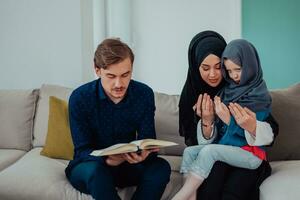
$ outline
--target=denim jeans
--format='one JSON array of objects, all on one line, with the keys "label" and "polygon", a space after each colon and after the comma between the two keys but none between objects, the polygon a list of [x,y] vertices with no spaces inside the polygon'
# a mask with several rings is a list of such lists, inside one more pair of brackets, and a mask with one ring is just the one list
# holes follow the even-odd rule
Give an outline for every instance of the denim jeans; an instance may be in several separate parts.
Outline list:
[{"label": "denim jeans", "polygon": [[216,161],[221,161],[226,163],[232,166],[243,168],[251,169],[255,169],[259,167],[262,162],[262,160],[254,155],[252,153],[235,146],[224,145],[218,144],[209,144],[205,145],[201,145],[186,147],[183,154],[183,158],[181,168],[181,173],[185,173],[190,172],[194,173],[204,178],[207,178],[213,166]]},{"label": "denim jeans", "polygon": [[89,161],[80,163],[71,170],[69,178],[70,183],[78,190],[83,193],[90,194],[96,200],[119,200],[120,198],[117,193],[116,186],[121,188],[129,186],[138,186],[132,198],[135,200],[158,200],[160,199],[169,180],[171,171],[170,166],[166,160],[158,157],[153,157],[137,164],[129,164],[127,161],[118,166],[112,167],[107,165],[104,160],[96,161]]}]

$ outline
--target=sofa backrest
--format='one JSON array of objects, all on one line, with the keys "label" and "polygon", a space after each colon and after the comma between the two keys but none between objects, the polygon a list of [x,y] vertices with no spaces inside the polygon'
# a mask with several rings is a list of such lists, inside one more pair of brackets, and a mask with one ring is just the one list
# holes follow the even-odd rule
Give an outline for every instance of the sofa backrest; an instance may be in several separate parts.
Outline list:
[{"label": "sofa backrest", "polygon": [[[270,93],[272,97],[272,114],[279,125],[279,134],[276,138],[273,146],[267,149],[268,154],[268,158],[270,161],[287,160],[300,160],[300,83],[298,83],[285,89],[271,90]],[[155,115],[156,129],[158,138],[170,140],[174,141],[180,144],[177,148],[166,149],[164,153],[174,155],[181,155],[183,148],[185,147],[183,138],[179,136],[178,129],[178,111],[179,95],[170,95],[159,93],[155,93],[156,109],[156,117]]]},{"label": "sofa backrest", "polygon": [[171,155],[182,155],[184,148],[186,147],[184,143],[184,138],[180,136],[179,135],[179,109],[178,107],[180,95],[169,95],[161,93],[155,92],[155,104],[156,108],[155,117],[155,123],[157,138],[172,141],[178,143],[179,145],[168,148],[165,148],[161,149],[160,153],[162,154]]},{"label": "sofa backrest", "polygon": [[14,149],[27,151],[30,150],[31,146],[33,127],[33,122],[38,94],[38,90],[0,90],[0,148],[7,149]]},{"label": "sofa backrest", "polygon": [[276,90],[270,91],[272,98],[272,113],[279,125],[279,134],[276,139],[272,148],[268,148],[268,157],[270,161],[283,160],[296,160],[300,159],[300,83],[285,89]]},{"label": "sofa backrest", "polygon": [[[288,160],[300,160],[300,83],[284,89],[273,90],[269,91],[272,97],[272,114],[279,125],[279,134],[276,138],[272,147],[267,148],[268,156],[269,161]],[[178,129],[178,111],[179,95],[170,95],[159,93],[155,93],[156,109],[156,114],[155,118],[157,135],[158,138],[174,141],[181,144],[175,148],[162,150],[163,154],[177,155],[181,155],[182,151],[185,147],[183,138],[179,136]]]},{"label": "sofa backrest", "polygon": [[[275,141],[274,146],[268,149],[268,156],[270,161],[279,160],[287,160],[300,159],[300,112],[300,84],[297,84],[286,89],[274,90],[270,92],[272,96],[273,103],[272,104],[272,113],[279,124],[279,134]],[[179,136],[178,127],[178,116],[179,112],[178,107],[179,99],[179,95],[171,95],[155,92],[155,102],[156,108],[155,119],[155,123],[157,138],[176,142],[180,145],[167,148],[161,150],[160,154],[175,155],[181,155],[185,146],[183,138]],[[64,87],[52,85],[43,85],[40,90],[34,125],[34,137],[33,146],[35,147],[44,145],[47,132],[49,108],[49,96],[55,96],[68,101],[72,89]]]},{"label": "sofa backrest", "polygon": [[[156,112],[155,115],[157,138],[160,139],[168,140],[177,142],[180,145],[167,148],[161,149],[161,154],[176,155],[182,155],[183,150],[185,146],[183,138],[179,136],[178,131],[178,109],[179,95],[168,95],[160,93],[155,93]],[[68,101],[70,95],[73,89],[55,85],[50,85],[44,84],[40,89],[35,118],[34,122],[34,126],[33,137],[34,135],[33,146],[38,147],[44,146],[46,138],[48,126],[49,104],[49,96],[55,96]]]}]

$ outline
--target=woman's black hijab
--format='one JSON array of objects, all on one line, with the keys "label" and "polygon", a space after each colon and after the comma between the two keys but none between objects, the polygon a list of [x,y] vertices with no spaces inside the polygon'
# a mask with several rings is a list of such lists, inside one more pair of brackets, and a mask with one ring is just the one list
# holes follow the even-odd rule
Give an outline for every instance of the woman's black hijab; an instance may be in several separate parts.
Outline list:
[{"label": "woman's black hijab", "polygon": [[181,93],[179,105],[179,131],[180,135],[185,137],[185,142],[188,146],[197,144],[196,134],[197,124],[199,119],[194,113],[192,108],[196,102],[199,95],[205,93],[209,94],[212,98],[221,90],[224,84],[224,80],[216,87],[211,87],[201,78],[199,68],[200,65],[203,61],[209,54],[213,54],[221,58],[222,53],[226,46],[226,42],[223,37],[219,34],[213,31],[205,31],[199,33],[191,40],[188,51],[188,57],[189,65],[187,77],[185,84]]}]

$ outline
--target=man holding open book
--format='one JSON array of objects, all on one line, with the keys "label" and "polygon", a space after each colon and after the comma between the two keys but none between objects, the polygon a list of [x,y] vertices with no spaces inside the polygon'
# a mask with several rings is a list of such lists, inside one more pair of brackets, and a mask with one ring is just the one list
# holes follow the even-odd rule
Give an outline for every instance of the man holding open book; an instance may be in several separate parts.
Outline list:
[{"label": "man holding open book", "polygon": [[70,97],[69,104],[69,113],[70,125],[75,151],[74,158],[69,164],[66,170],[66,175],[71,184],[78,190],[84,193],[89,194],[96,200],[115,200],[120,199],[115,188],[117,187],[138,186],[132,198],[133,199],[153,200],[160,199],[169,180],[170,176],[170,167],[167,161],[161,158],[157,157],[158,148],[143,149],[137,152],[114,154],[103,156],[97,156],[91,153],[96,150],[104,149],[119,143],[129,143],[135,140],[139,140],[151,138],[156,138],[154,119],[155,106],[154,101],[154,94],[151,88],[144,84],[131,79],[133,66],[134,56],[131,49],[124,43],[117,39],[105,39],[98,47],[95,53],[94,62],[95,71],[99,79],[93,81],[83,85],[73,91]]}]

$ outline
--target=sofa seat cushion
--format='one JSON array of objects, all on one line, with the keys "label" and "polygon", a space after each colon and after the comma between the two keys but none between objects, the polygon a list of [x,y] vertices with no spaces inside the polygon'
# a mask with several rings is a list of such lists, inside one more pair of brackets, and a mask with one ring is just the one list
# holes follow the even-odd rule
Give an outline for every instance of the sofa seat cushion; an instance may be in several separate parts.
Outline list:
[{"label": "sofa seat cushion", "polygon": [[[64,171],[68,163],[68,160],[53,159],[40,155],[42,148],[34,148],[26,154],[20,159],[8,168],[7,168],[0,173],[0,199],[19,200],[62,200],[62,199],[69,200],[92,200],[91,195],[82,194],[72,187],[66,178]],[[170,199],[180,188],[182,184],[182,176],[177,172],[172,172],[171,180],[166,189],[162,199],[165,200]],[[119,189],[119,193],[120,197],[125,200],[129,200],[135,188],[133,187],[123,189]],[[171,162],[177,163],[180,159],[174,156],[166,158]]]},{"label": "sofa seat cushion", "polygon": [[180,170],[180,168],[182,160],[182,156],[174,156],[162,155],[158,155],[168,161],[171,167],[171,170],[174,171],[179,172]]},{"label": "sofa seat cushion", "polygon": [[7,168],[0,173],[0,199],[19,200],[59,200],[63,199],[82,200],[92,200],[91,196],[81,194],[74,189],[69,183],[64,174],[64,170],[68,162],[49,158],[44,156],[40,155],[41,148],[35,148],[30,151],[26,154],[20,159],[8,168]]},{"label": "sofa seat cushion", "polygon": [[299,199],[300,195],[300,160],[293,161],[277,161],[271,162],[272,170],[272,175],[265,180],[260,187],[260,199],[263,200],[270,200],[268,199],[277,200],[290,200]]},{"label": "sofa seat cushion", "polygon": [[0,171],[1,171],[15,162],[20,158],[26,153],[26,151],[10,149],[0,149]]}]

